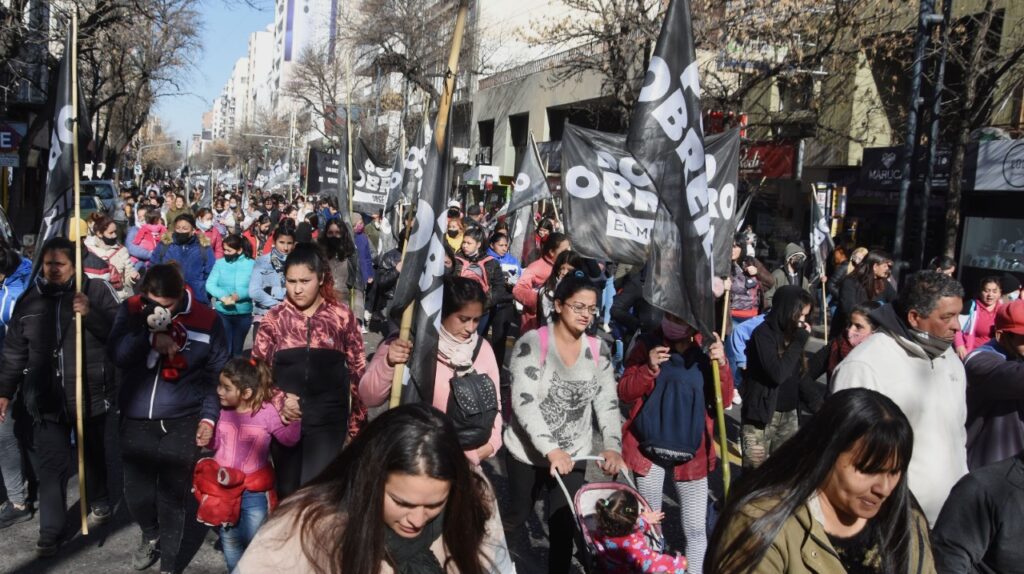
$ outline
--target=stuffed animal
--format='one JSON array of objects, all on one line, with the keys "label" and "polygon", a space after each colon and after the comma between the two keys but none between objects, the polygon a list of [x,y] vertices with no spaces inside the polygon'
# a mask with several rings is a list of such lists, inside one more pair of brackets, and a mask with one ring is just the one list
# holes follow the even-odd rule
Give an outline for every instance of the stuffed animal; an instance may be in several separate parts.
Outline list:
[{"label": "stuffed animal", "polygon": [[[170,336],[179,350],[183,349],[188,339],[187,331],[182,325],[174,322],[170,310],[162,306],[152,304],[144,306],[143,311],[147,325],[152,334],[165,333]],[[154,368],[159,360],[161,367],[161,377],[167,381],[175,381],[179,379],[182,373],[188,366],[186,358],[179,352],[173,355],[162,355],[155,350],[151,350],[147,359],[147,368]]]}]

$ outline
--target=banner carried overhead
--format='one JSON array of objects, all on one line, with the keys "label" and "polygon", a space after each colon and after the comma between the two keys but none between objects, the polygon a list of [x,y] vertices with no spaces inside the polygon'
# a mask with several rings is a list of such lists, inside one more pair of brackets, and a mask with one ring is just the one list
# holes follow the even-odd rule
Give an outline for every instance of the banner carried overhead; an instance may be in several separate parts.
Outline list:
[{"label": "banner carried overhead", "polygon": [[646,260],[659,200],[650,179],[626,148],[625,136],[605,133],[582,128],[566,123],[562,143],[562,183],[564,191],[565,225],[574,249],[587,258],[641,266]]},{"label": "banner carried overhead", "polygon": [[[626,136],[599,132],[577,127],[567,123],[562,142],[563,187],[565,191],[566,227],[575,249],[587,257],[633,265],[643,265],[647,259],[659,199],[651,180],[627,149]],[[724,216],[715,223],[723,228],[717,233],[713,251],[716,269],[728,274],[735,223],[739,157],[739,130],[734,130],[707,137],[706,162],[710,200]]]},{"label": "banner carried overhead", "polygon": [[363,140],[359,139],[356,144],[353,159],[353,191],[352,200],[354,211],[369,213],[375,212],[383,209],[386,203],[391,181],[392,167],[378,160],[367,147]]},{"label": "banner carried overhead", "polygon": [[343,156],[314,149],[310,149],[307,164],[307,193],[312,196],[318,195],[335,199],[340,213],[348,213],[348,197]]},{"label": "banner carried overhead", "polygon": [[653,232],[657,240],[651,244],[647,280],[644,284],[644,298],[653,306],[681,318],[708,338],[712,336],[715,319],[714,296],[712,288],[716,231],[722,227],[721,220],[726,219],[730,228],[734,225],[731,213],[724,213],[709,192],[700,101],[699,65],[695,53],[689,0],[671,0],[630,124],[628,147],[652,179],[660,201]]}]

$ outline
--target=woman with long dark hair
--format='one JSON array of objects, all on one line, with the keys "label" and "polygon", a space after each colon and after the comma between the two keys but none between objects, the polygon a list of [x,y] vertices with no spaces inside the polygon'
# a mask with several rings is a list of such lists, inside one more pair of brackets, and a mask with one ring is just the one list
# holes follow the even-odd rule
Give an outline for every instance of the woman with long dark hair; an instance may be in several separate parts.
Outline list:
[{"label": "woman with long dark hair", "polygon": [[841,283],[835,322],[830,328],[835,332],[839,332],[846,327],[846,319],[853,311],[856,306],[867,301],[877,301],[884,304],[896,300],[897,294],[895,289],[890,281],[893,260],[887,253],[877,250],[871,250],[857,266]]},{"label": "woman with long dark hair", "polygon": [[808,317],[814,305],[814,299],[808,292],[796,285],[784,285],[776,291],[773,306],[762,324],[754,330],[746,350],[747,368],[744,378],[742,412],[743,465],[748,468],[758,466],[782,444],[796,433],[798,425],[798,411],[801,399],[801,383],[811,371],[804,354],[811,330]]},{"label": "woman with long dark hair", "polygon": [[506,533],[512,534],[521,527],[532,512],[536,501],[546,490],[548,501],[548,529],[550,537],[549,573],[569,572],[574,542],[572,512],[552,478],[555,472],[560,473],[572,496],[583,485],[586,463],[574,463],[572,458],[592,455],[596,421],[602,437],[602,469],[610,475],[627,468],[621,454],[621,418],[615,378],[607,346],[584,332],[598,314],[598,289],[580,273],[573,273],[560,283],[554,297],[553,323],[522,335],[514,347],[511,361],[513,417],[504,434],[510,498],[504,526]]},{"label": "woman with long dark hair", "polygon": [[356,249],[351,236],[347,228],[340,219],[333,219],[327,223],[322,234],[318,238],[317,243],[324,250],[333,281],[333,286],[337,300],[349,304],[350,300],[350,291],[358,279],[358,261],[355,255]]},{"label": "woman with long dark hair", "polygon": [[251,543],[237,568],[244,573],[314,572],[318,574],[371,574],[397,572],[478,574],[511,571],[492,512],[493,499],[485,478],[471,469],[461,449],[451,422],[439,411],[420,403],[389,410],[376,419],[310,484],[281,505]]},{"label": "woman with long dark hair", "polygon": [[[480,285],[471,279],[460,277],[445,277],[444,284],[434,388],[432,403],[435,408],[447,412],[452,390],[451,379],[471,373],[486,375],[489,380],[479,384],[494,384],[496,396],[500,396],[499,384],[499,366],[490,345],[478,332],[478,326],[487,304],[487,297]],[[395,366],[409,362],[413,346],[412,342],[390,337],[379,345],[372,361],[360,382],[359,390],[361,398],[368,407],[380,406],[390,398]],[[502,418],[499,413],[494,419],[487,440],[481,444],[463,445],[467,458],[477,466],[485,459],[494,456],[501,447]]]},{"label": "woman with long dark hair", "polygon": [[336,300],[327,263],[314,244],[300,244],[290,253],[282,271],[286,281],[286,299],[266,314],[254,340],[252,356],[267,361],[273,369],[277,386],[287,395],[281,415],[290,420],[302,418],[301,440],[293,447],[272,444],[272,454],[277,474],[279,495],[286,497],[318,475],[341,450],[346,434],[354,437],[367,415],[357,393],[357,385],[365,369],[364,344],[355,318],[348,306]]},{"label": "woman with long dark hair", "polygon": [[905,415],[888,397],[869,389],[848,389],[829,397],[819,413],[757,470],[746,472],[734,486],[712,537],[704,571],[716,574],[842,572],[900,573],[935,572],[928,536],[928,524],[911,496],[906,476],[913,449],[913,432]]},{"label": "woman with long dark hair", "polygon": [[538,310],[537,321],[539,326],[547,325],[552,321],[554,310],[554,296],[558,285],[564,277],[584,266],[584,260],[578,253],[571,250],[566,250],[559,254],[552,266],[552,272],[539,289],[538,298]]}]

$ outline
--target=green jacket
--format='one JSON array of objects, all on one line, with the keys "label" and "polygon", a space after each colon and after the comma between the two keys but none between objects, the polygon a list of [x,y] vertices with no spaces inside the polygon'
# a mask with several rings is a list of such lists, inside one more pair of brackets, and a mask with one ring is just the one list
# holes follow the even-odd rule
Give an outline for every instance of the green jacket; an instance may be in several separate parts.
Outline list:
[{"label": "green jacket", "polygon": [[[845,574],[845,570],[829,540],[820,519],[821,509],[816,497],[812,497],[787,519],[765,556],[752,572],[759,574]],[[923,514],[915,510],[913,514],[910,567],[908,574],[936,574],[929,538],[927,522]],[[734,540],[747,525],[770,510],[776,502],[766,500],[753,502],[742,509],[730,520],[720,544],[724,548]]]}]

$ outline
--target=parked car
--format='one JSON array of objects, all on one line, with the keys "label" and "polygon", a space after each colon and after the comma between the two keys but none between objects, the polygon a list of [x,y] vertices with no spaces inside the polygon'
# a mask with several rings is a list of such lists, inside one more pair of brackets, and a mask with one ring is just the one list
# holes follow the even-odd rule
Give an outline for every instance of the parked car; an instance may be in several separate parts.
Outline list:
[{"label": "parked car", "polygon": [[112,215],[116,207],[116,201],[118,194],[113,181],[107,180],[90,180],[81,182],[81,192],[82,196],[94,196],[99,199],[102,206],[102,211],[108,215]]}]

